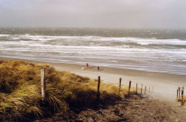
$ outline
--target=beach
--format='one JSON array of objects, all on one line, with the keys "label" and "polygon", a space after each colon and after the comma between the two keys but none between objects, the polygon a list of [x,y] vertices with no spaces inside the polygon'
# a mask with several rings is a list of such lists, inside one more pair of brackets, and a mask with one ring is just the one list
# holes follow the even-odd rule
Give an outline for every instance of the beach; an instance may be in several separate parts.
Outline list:
[{"label": "beach", "polygon": [[[105,83],[111,83],[117,86],[119,82],[119,78],[122,78],[122,85],[128,87],[129,80],[130,81],[132,81],[132,87],[136,87],[136,83],[138,84],[138,88],[141,88],[141,84],[143,84],[143,90],[146,85],[147,91],[149,91],[149,86],[151,92],[147,92],[147,93],[151,98],[158,99],[166,100],[175,101],[177,93],[177,88],[185,85],[185,81],[186,77],[185,75],[180,75],[163,73],[153,72],[149,72],[136,70],[119,68],[107,67],[100,66],[100,70],[98,72],[97,67],[90,64],[88,69],[86,68],[86,64],[81,64],[83,65],[77,64],[57,63],[42,62],[38,61],[29,60],[25,60],[23,61],[31,62],[39,64],[48,64],[52,66],[58,70],[65,71],[69,71],[78,75],[88,77],[95,79],[97,79],[99,75],[101,77],[101,81]],[[0,60],[19,60],[21,59],[12,58],[8,58],[0,57]],[[80,68],[84,67],[85,69],[83,70]],[[140,93],[142,91],[138,90],[139,94]]]},{"label": "beach", "polygon": [[186,1],[165,1],[158,0],[154,2],[142,1],[116,1],[112,0],[108,1],[100,0],[90,1],[84,0],[80,1],[67,1],[63,0],[47,1],[41,0],[33,1],[29,0],[25,1],[12,1],[0,0],[1,17],[0,28],[0,105],[0,121],[59,122],[164,122],[186,122],[186,93],[184,89],[186,85],[186,9]]}]

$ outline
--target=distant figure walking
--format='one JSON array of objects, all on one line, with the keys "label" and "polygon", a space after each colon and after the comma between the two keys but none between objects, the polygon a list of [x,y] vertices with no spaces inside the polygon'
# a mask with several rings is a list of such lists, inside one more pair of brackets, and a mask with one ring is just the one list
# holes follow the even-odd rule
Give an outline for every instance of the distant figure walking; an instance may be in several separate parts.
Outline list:
[{"label": "distant figure walking", "polygon": [[100,67],[98,65],[97,68],[98,72],[100,69]]},{"label": "distant figure walking", "polygon": [[89,67],[89,64],[87,62],[86,66],[88,70]]}]

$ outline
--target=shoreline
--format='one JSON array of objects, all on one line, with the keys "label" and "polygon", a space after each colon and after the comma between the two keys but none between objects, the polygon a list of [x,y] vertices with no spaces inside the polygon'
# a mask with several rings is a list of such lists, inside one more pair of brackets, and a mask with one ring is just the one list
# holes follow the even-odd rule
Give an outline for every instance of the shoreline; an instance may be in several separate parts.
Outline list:
[{"label": "shoreline", "polygon": [[90,64],[89,69],[81,70],[81,67],[86,67],[84,63],[84,65],[77,64],[57,63],[52,63],[39,61],[27,60],[15,58],[8,58],[0,57],[0,60],[21,60],[38,64],[48,64],[52,66],[58,70],[62,70],[69,71],[78,75],[88,77],[95,79],[99,76],[101,76],[101,80],[106,83],[112,83],[117,85],[119,81],[119,78],[122,78],[122,85],[127,86],[129,81],[132,81],[132,87],[135,87],[137,82],[138,83],[138,87],[141,88],[141,84],[143,84],[143,89],[146,85],[147,86],[147,90],[152,89],[153,86],[154,88],[154,92],[150,93],[149,94],[154,98],[168,100],[175,100],[176,98],[176,91],[178,87],[181,87],[185,85],[186,75],[169,74],[167,73],[152,72],[142,71],[130,69],[117,68],[109,67],[100,67],[100,71],[97,71],[97,67]]},{"label": "shoreline", "polygon": [[[0,58],[16,60],[23,60],[27,61],[42,62],[48,63],[65,64],[71,64],[83,66],[87,63],[93,64],[91,65],[93,66],[97,66],[113,68],[118,69],[132,70],[135,71],[146,72],[159,73],[164,74],[181,75],[186,75],[186,72],[182,71],[184,70],[176,71],[168,70],[165,68],[164,70],[163,67],[159,66],[160,67],[163,69],[161,71],[160,68],[154,69],[148,68],[136,67],[136,65],[133,65],[133,67],[131,67],[127,65],[123,65],[119,63],[120,64],[115,63],[117,64],[109,64],[101,62],[93,61],[93,62],[89,60],[85,62],[86,61],[80,61],[79,63],[79,60],[75,60],[78,58],[68,59],[69,58],[61,59],[55,58],[54,60],[48,57],[49,58],[45,57],[40,58],[38,57],[26,57],[10,55],[7,56],[6,54],[0,54]],[[135,64],[140,65],[139,63],[135,62]],[[147,67],[150,65],[146,65]],[[126,62],[129,63],[129,61]]]}]

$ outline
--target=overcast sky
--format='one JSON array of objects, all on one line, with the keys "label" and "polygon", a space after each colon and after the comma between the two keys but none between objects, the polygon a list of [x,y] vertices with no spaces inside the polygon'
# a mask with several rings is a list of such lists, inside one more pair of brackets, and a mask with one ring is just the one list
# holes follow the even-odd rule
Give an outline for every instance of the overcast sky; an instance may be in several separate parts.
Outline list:
[{"label": "overcast sky", "polygon": [[0,0],[0,27],[82,27],[117,28],[167,28],[186,29],[186,0]]}]

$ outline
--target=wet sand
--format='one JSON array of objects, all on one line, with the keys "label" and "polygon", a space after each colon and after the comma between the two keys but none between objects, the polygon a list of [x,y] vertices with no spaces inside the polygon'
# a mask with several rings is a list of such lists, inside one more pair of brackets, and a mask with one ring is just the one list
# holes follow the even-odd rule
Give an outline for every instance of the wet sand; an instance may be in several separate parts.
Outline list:
[{"label": "wet sand", "polygon": [[[102,82],[109,83],[113,83],[117,85],[119,81],[119,78],[122,78],[122,85],[128,86],[128,82],[132,80],[132,87],[135,87],[137,82],[139,87],[141,88],[141,84],[143,84],[143,89],[146,85],[148,91],[150,86],[150,91],[152,91],[152,87],[154,87],[154,88],[153,92],[149,93],[153,98],[158,99],[175,100],[176,98],[176,92],[178,87],[180,87],[185,86],[186,82],[186,76],[184,75],[169,74],[165,73],[149,72],[135,70],[127,69],[116,68],[106,67],[101,67],[100,65],[100,69],[98,72],[97,67],[98,66],[92,66],[90,63],[88,69],[86,68],[86,64],[79,65],[77,64],[56,63],[52,63],[36,61],[25,60],[23,61],[31,62],[39,64],[48,64],[54,67],[58,70],[62,70],[69,71],[76,74],[83,76],[86,76],[95,79],[99,76],[101,77]],[[19,59],[4,58],[0,57],[0,60],[21,60]],[[85,70],[80,69],[84,66]]]}]

